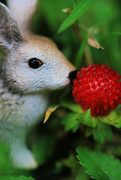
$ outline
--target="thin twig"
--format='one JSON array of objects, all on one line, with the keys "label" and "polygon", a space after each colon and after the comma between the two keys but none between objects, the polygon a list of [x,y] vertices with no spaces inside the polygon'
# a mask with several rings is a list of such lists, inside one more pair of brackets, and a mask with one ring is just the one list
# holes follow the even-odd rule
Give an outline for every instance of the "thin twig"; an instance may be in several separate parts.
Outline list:
[{"label": "thin twig", "polygon": [[82,38],[79,31],[79,28],[76,24],[75,22],[72,26],[73,29],[77,38],[80,43],[82,42]]},{"label": "thin twig", "polygon": [[[86,61],[86,63],[87,65],[92,64],[93,64],[93,61],[91,53],[88,45],[86,45],[84,52],[85,57]],[[76,36],[80,44],[81,44],[83,39],[82,38],[80,34],[79,28],[76,24],[75,22],[72,26]]]}]

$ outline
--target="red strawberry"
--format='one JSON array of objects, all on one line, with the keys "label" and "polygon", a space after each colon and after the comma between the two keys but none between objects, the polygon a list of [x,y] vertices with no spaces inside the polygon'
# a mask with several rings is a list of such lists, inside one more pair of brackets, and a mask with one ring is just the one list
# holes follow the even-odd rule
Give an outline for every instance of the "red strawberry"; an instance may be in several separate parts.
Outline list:
[{"label": "red strawberry", "polygon": [[91,115],[95,117],[100,116],[104,116],[109,114],[111,110],[117,107],[121,102],[121,82],[118,81],[121,79],[121,76],[117,72],[116,70],[112,70],[112,67],[107,67],[106,65],[102,64],[103,65],[99,65],[93,64],[95,65],[89,65],[87,68],[83,67],[81,69],[78,73],[77,71],[77,79],[74,79],[73,81],[73,85],[72,89],[73,89],[72,93],[74,98],[75,98],[76,103],[80,103],[83,110],[85,111],[91,108]]}]

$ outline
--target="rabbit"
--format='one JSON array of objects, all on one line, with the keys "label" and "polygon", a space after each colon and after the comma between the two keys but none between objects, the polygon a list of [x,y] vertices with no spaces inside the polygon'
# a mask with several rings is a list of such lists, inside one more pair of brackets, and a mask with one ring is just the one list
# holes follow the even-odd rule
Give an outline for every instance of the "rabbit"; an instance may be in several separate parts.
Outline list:
[{"label": "rabbit", "polygon": [[55,90],[64,88],[70,84],[69,74],[73,74],[75,72],[75,68],[58,49],[54,42],[48,38],[43,36],[39,36],[32,33],[31,29],[31,25],[32,19],[36,10],[37,0],[7,0],[8,7],[0,2],[0,48],[4,53],[3,60],[0,65],[0,141],[5,143],[10,149],[10,158],[12,161],[14,167],[22,169],[35,169],[38,165],[30,150],[26,147],[26,137],[28,133],[43,117],[50,103],[49,97],[49,93]]}]

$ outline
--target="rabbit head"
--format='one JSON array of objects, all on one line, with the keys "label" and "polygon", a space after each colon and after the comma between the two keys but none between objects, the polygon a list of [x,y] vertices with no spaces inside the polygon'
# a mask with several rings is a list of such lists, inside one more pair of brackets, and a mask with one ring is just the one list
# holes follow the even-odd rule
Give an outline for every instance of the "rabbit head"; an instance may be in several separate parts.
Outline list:
[{"label": "rabbit head", "polygon": [[[21,91],[24,93],[32,93],[44,91],[43,92],[60,89],[70,84],[69,73],[75,70],[74,66],[71,64],[59,50],[55,44],[49,39],[45,37],[35,35],[30,31],[29,26],[30,26],[30,20],[25,20],[27,22],[29,21],[28,25],[24,29],[20,28],[24,22],[22,21],[18,21],[18,26],[14,16],[8,8],[0,2],[0,46],[4,53],[5,54],[3,63],[2,64],[2,69],[4,80],[12,91]],[[12,2],[15,0],[10,0],[7,2]],[[23,2],[29,2],[27,0]]]}]

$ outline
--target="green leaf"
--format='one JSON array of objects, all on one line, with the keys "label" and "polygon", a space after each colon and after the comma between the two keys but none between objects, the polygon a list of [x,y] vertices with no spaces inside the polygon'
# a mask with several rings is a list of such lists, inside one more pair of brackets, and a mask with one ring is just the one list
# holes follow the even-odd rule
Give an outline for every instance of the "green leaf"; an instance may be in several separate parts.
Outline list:
[{"label": "green leaf", "polygon": [[96,127],[96,126],[98,122],[99,121],[95,118],[91,117],[90,110],[90,109],[85,112],[81,114],[77,117],[77,121],[81,123],[90,127]]},{"label": "green leaf", "polygon": [[54,146],[55,144],[55,138],[51,136],[47,135],[46,135],[42,137],[41,137],[39,141],[36,143],[35,144],[33,147],[33,151],[32,149],[35,158],[38,163],[41,164],[42,164],[52,155]]},{"label": "green leaf", "polygon": [[98,142],[102,143],[106,140],[110,141],[112,138],[112,132],[109,126],[110,125],[107,125],[102,123],[98,123],[97,127],[95,129],[94,127],[93,134],[94,140]]},{"label": "green leaf", "polygon": [[121,162],[113,157],[114,156],[109,156],[106,154],[105,154],[98,152],[95,151],[95,152],[87,148],[82,147],[78,147],[76,150],[77,154],[78,152],[77,158],[79,159],[80,163],[82,166],[86,167],[86,173],[90,175],[93,179],[100,180],[116,180],[121,179]]},{"label": "green leaf", "polygon": [[65,131],[73,130],[71,131],[75,132],[78,128],[80,123],[77,121],[76,120],[79,115],[78,113],[70,113],[64,117],[62,121],[62,123],[65,127]]},{"label": "green leaf", "polygon": [[80,104],[73,103],[69,101],[62,101],[61,104],[62,106],[74,112],[81,113],[83,113],[82,108],[81,110]]},{"label": "green leaf", "polygon": [[109,125],[112,125],[118,128],[121,128],[121,111],[115,110],[113,110],[108,116],[104,117],[98,118],[100,121]]},{"label": "green leaf", "polygon": [[83,113],[84,112],[80,113],[70,113],[65,116],[62,121],[62,123],[65,127],[65,131],[73,130],[71,131],[75,132],[78,128],[80,123],[84,125],[86,125],[90,127],[96,127],[96,126],[98,122],[96,118],[92,118],[90,114],[90,108],[89,110]]},{"label": "green leaf", "polygon": [[84,14],[97,0],[81,0],[81,2],[74,8],[70,14],[65,20],[60,27],[58,31],[58,33],[62,32],[64,30],[74,23],[74,22]]},{"label": "green leaf", "polygon": [[79,69],[81,67],[82,55],[83,57],[85,47],[87,43],[88,35],[89,37],[89,33],[88,31],[85,35],[83,40],[77,53],[74,64],[75,64],[76,69]]}]

